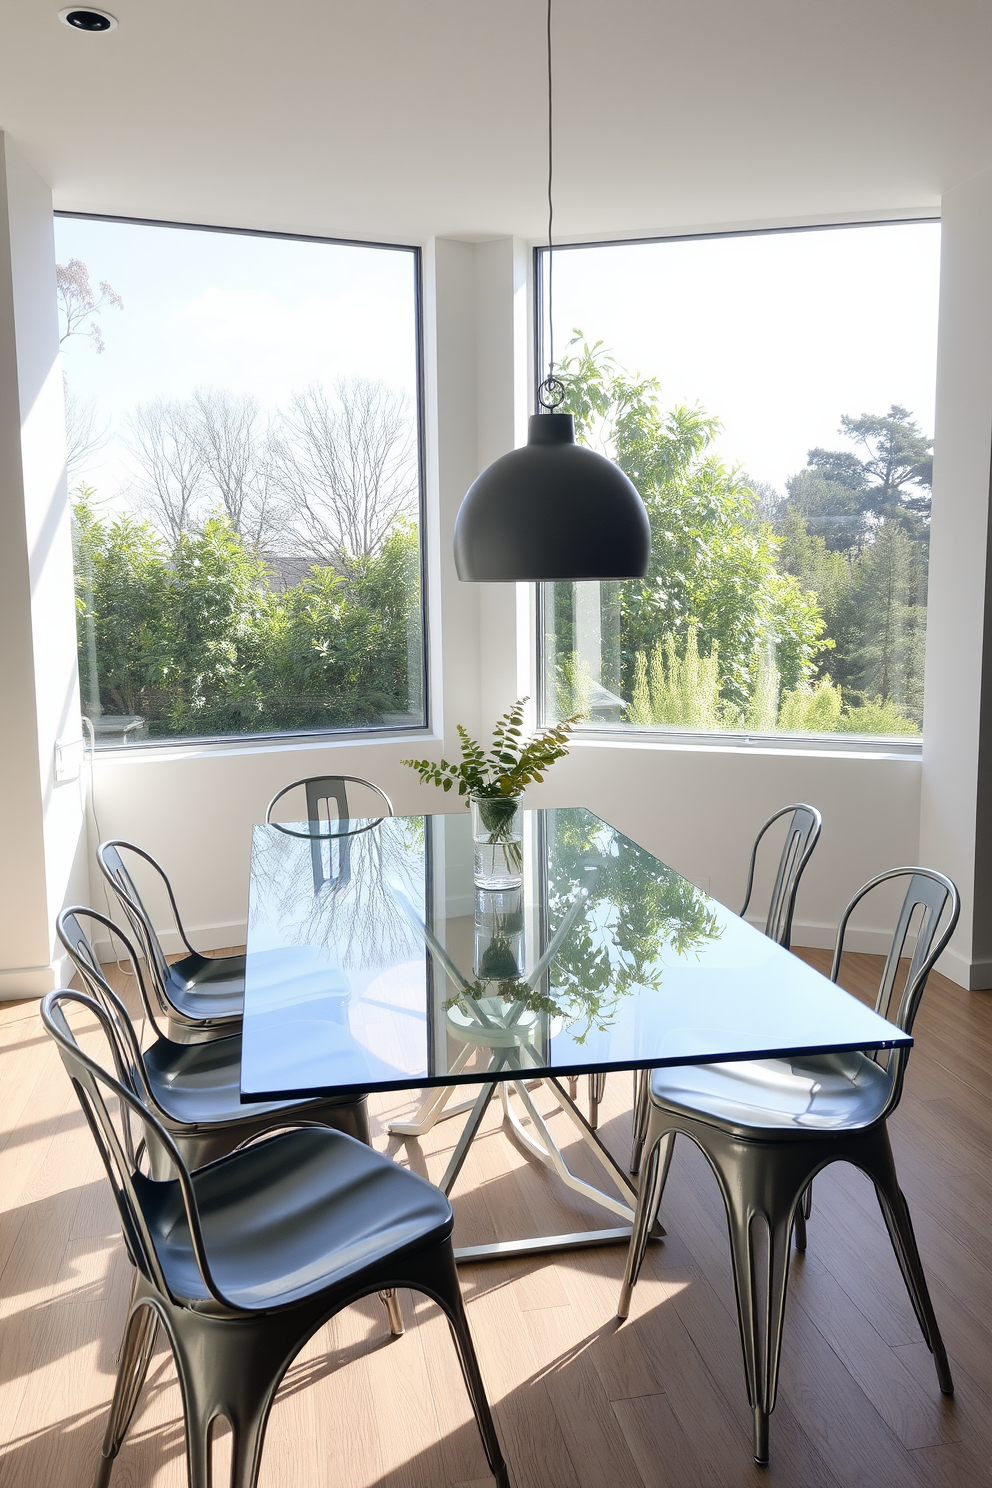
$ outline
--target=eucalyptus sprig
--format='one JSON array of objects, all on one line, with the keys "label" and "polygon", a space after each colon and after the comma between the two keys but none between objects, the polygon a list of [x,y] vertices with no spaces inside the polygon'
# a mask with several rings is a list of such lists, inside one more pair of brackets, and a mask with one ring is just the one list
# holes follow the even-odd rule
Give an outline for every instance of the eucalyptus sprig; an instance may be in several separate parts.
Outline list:
[{"label": "eucalyptus sprig", "polygon": [[530,782],[541,783],[549,766],[568,753],[567,742],[572,726],[580,720],[578,714],[537,732],[525,740],[523,736],[524,709],[528,699],[523,696],[500,719],[493,730],[493,745],[488,753],[461,725],[457,726],[463,759],[457,762],[406,759],[400,762],[416,770],[425,784],[434,784],[447,792],[457,785],[458,794],[489,798],[518,796]]}]

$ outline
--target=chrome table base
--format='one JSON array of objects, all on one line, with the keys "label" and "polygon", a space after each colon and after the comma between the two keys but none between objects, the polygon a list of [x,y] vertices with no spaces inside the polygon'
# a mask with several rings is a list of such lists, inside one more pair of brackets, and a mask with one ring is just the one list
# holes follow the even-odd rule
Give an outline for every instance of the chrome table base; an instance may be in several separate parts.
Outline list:
[{"label": "chrome table base", "polygon": [[[478,1097],[447,1107],[455,1086],[441,1087],[430,1092],[412,1121],[391,1123],[389,1130],[394,1135],[417,1138],[427,1133],[439,1121],[464,1112],[470,1112],[438,1186],[449,1195],[499,1085],[505,1121],[513,1137],[527,1153],[556,1173],[566,1186],[627,1222],[618,1228],[583,1231],[455,1248],[456,1261],[462,1264],[607,1244],[627,1244],[631,1237],[637,1188],[601,1142],[594,1127],[602,1090],[599,1081],[590,1091],[591,1120],[587,1120],[572,1097],[555,1078],[528,1079],[529,1071],[520,1064],[515,1050],[497,1050]],[[570,1169],[544,1118],[536,1108],[530,1090],[541,1085],[555,1100],[623,1197],[619,1199],[578,1177]],[[452,1073],[460,1073],[474,1051],[466,1045],[452,1067]],[[512,1101],[515,1094],[530,1125],[525,1126]],[[492,1078],[505,1069],[502,1079]]]}]

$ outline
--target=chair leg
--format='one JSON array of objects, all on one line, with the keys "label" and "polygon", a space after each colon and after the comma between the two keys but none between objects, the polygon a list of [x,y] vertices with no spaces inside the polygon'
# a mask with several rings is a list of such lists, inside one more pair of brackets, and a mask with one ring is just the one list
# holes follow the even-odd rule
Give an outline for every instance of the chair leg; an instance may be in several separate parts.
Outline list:
[{"label": "chair leg", "polygon": [[445,1312],[488,1463],[498,1488],[511,1488],[509,1475],[493,1419],[465,1311],[452,1249],[449,1242],[435,1259],[432,1278],[434,1295]]},{"label": "chair leg", "polygon": [[807,1222],[810,1218],[812,1207],[812,1182],[805,1189],[796,1212],[794,1229],[796,1248],[801,1252],[805,1252],[807,1245]]},{"label": "chair leg", "polygon": [[114,1394],[101,1453],[101,1462],[96,1481],[96,1488],[105,1488],[109,1481],[113,1462],[119,1452],[134,1413],[147,1373],[158,1329],[158,1317],[152,1308],[140,1304],[130,1313],[125,1327]]},{"label": "chair leg", "polygon": [[588,1075],[589,1124],[594,1130],[598,1128],[599,1114],[599,1108],[605,1091],[606,1081],[606,1075],[601,1073]]},{"label": "chair leg", "polygon": [[211,1488],[211,1427],[217,1416],[224,1416],[230,1423],[233,1437],[231,1488],[256,1488],[266,1427],[273,1400],[282,1377],[310,1330],[310,1321],[292,1312],[244,1321],[210,1317],[176,1308],[170,1312],[168,1327],[182,1392],[186,1425],[189,1488]]},{"label": "chair leg", "polygon": [[953,1395],[953,1382],[945,1349],[932,1304],[907,1202],[899,1185],[887,1132],[883,1131],[877,1134],[870,1163],[863,1164],[874,1184],[880,1207],[896,1257],[925,1340],[933,1356],[940,1390],[946,1395]]},{"label": "chair leg", "polygon": [[636,1175],[640,1169],[649,1116],[649,1098],[650,1070],[634,1070],[633,1075],[633,1123],[631,1152],[629,1170],[632,1175]]},{"label": "chair leg", "polygon": [[616,1316],[622,1320],[628,1318],[633,1291],[642,1265],[650,1233],[656,1221],[670,1166],[676,1132],[671,1129],[661,1135],[650,1147],[647,1167],[642,1179]]},{"label": "chair leg", "polygon": [[396,1289],[391,1288],[380,1291],[379,1296],[387,1310],[391,1334],[395,1337],[403,1336],[405,1332],[405,1325]]},{"label": "chair leg", "polygon": [[[736,1297],[748,1395],[753,1413],[753,1454],[759,1466],[768,1463],[768,1421],[775,1404],[787,1289],[792,1236],[802,1192],[786,1169],[781,1151],[764,1152],[759,1145],[737,1144],[718,1167],[728,1216]],[[755,1224],[765,1224],[765,1263],[758,1267]]]}]

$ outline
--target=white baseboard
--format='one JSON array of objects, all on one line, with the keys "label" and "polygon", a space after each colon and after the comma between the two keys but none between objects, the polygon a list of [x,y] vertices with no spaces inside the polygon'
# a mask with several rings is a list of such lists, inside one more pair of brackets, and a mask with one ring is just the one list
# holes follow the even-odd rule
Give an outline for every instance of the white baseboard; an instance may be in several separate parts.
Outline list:
[{"label": "white baseboard", "polygon": [[[836,937],[836,926],[796,919],[793,923],[791,942],[794,948],[815,948],[833,950]],[[846,949],[857,952],[875,954],[885,954],[891,945],[892,929],[876,929],[869,927],[850,927],[845,938]],[[749,915],[749,922],[755,924],[758,929],[763,927],[763,920],[752,920]]]},{"label": "white baseboard", "polygon": [[[952,946],[946,950],[937,963],[936,969],[965,990],[992,990],[992,960],[971,961]],[[845,942],[846,950],[882,955],[888,952],[891,943],[892,929],[851,928],[847,931]],[[794,948],[803,947],[833,949],[836,934],[835,927],[796,920],[793,925],[792,944]]]},{"label": "white baseboard", "polygon": [[[245,945],[247,929],[246,921],[186,927],[191,942],[197,950],[207,952]],[[176,930],[159,931],[159,938],[166,955],[179,954],[186,949]],[[114,961],[119,953],[119,948],[112,946],[109,936],[106,940],[98,940],[93,944],[98,958],[102,963]]]},{"label": "white baseboard", "polygon": [[967,991],[992,990],[992,960],[988,959],[974,961],[970,961],[956,949],[952,947],[945,951],[938,964],[938,970]]},{"label": "white baseboard", "polygon": [[39,999],[56,986],[56,968],[49,964],[36,966],[21,968],[0,969],[0,1002],[13,1001],[31,998]]}]

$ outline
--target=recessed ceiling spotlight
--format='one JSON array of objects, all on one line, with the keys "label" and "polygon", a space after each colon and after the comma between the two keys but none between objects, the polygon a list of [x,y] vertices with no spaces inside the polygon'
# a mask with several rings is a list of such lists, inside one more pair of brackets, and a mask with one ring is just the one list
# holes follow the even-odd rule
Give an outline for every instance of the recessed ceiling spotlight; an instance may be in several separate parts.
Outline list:
[{"label": "recessed ceiling spotlight", "polygon": [[59,12],[59,19],[68,27],[81,31],[93,33],[107,32],[116,28],[118,23],[115,17],[103,11],[89,8],[70,7]]}]

